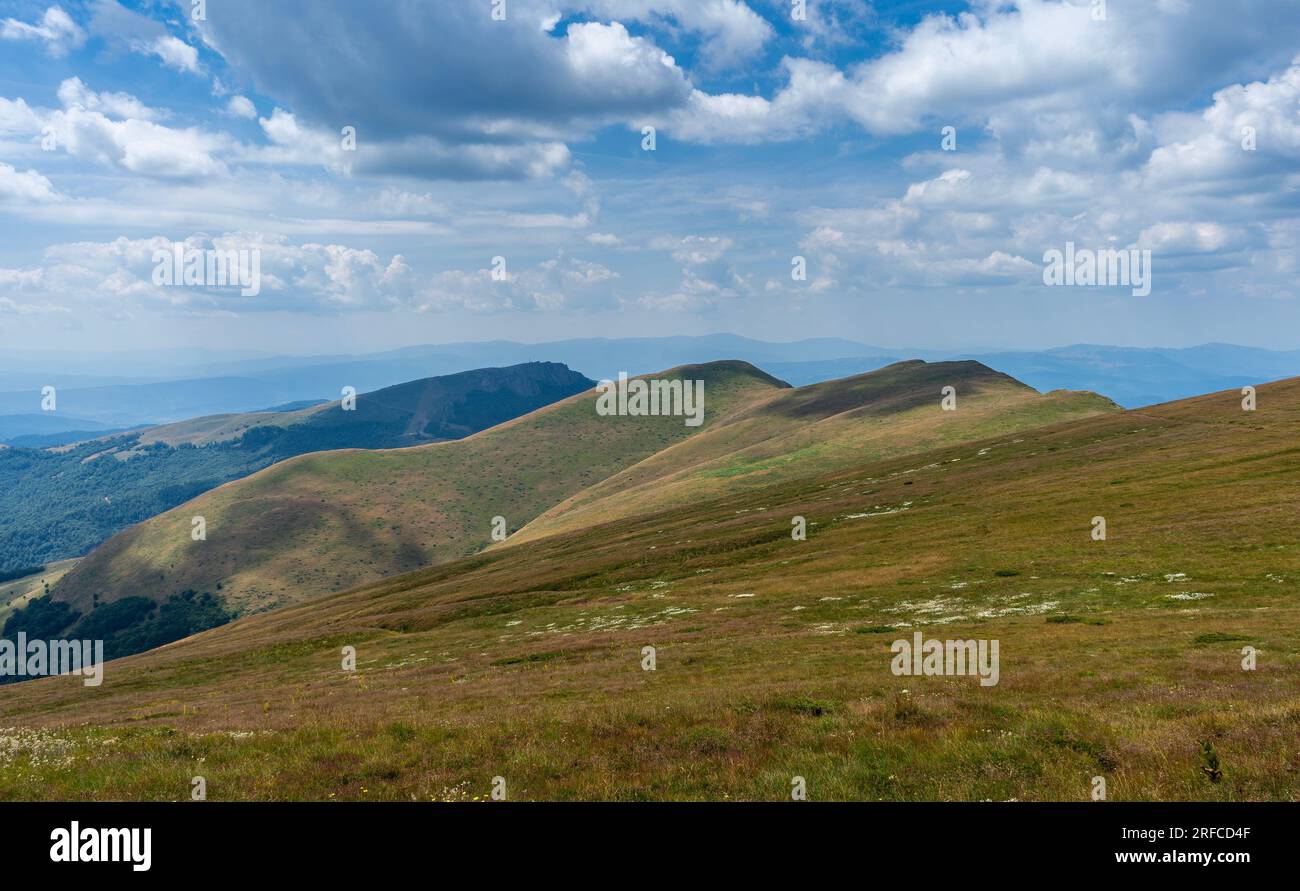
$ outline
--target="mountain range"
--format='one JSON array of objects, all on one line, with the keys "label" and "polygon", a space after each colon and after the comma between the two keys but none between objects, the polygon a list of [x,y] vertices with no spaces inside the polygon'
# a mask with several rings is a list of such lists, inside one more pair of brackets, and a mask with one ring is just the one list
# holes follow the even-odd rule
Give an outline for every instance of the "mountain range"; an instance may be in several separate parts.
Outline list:
[{"label": "mountain range", "polygon": [[[337,400],[346,385],[362,393],[408,381],[475,369],[541,361],[560,362],[593,379],[613,378],[621,371],[640,375],[671,367],[729,357],[753,363],[796,386],[847,377],[911,358],[939,361],[974,359],[1042,391],[1055,389],[1092,390],[1130,408],[1300,375],[1300,351],[1274,351],[1221,344],[1175,349],[1080,345],[1030,352],[970,352],[881,347],[835,337],[772,344],[726,333],[696,337],[584,339],[535,344],[500,341],[417,346],[360,355],[273,356],[166,352],[135,357],[107,354],[67,357],[40,353],[11,353],[0,360],[0,444],[49,445],[85,438],[88,432],[178,421],[202,415],[246,412],[266,406],[305,400]],[[46,385],[57,387],[57,408],[35,427],[32,415],[41,415],[41,388]]]},{"label": "mountain range", "polygon": [[[930,363],[914,359],[852,378],[795,388],[742,361],[676,367],[655,375],[658,380],[700,381],[707,395],[703,424],[694,427],[671,415],[608,418],[597,411],[598,393],[590,388],[468,437],[407,448],[351,448],[298,455],[216,488],[121,531],[78,563],[55,587],[49,621],[110,617],[118,632],[153,619],[149,604],[186,610],[195,595],[214,608],[204,616],[238,616],[280,607],[411,570],[474,555],[518,531],[518,541],[673,507],[727,492],[753,489],[886,456],[1119,409],[1096,394],[1061,391],[1043,394],[976,362]],[[134,435],[132,449],[203,452],[230,441],[254,449],[267,425],[278,433],[272,443],[316,441],[322,449],[331,444],[316,422],[297,423],[256,415],[219,417],[156,428]],[[364,397],[374,416],[390,402],[401,405],[398,429],[417,422],[407,390],[428,396],[433,381]],[[346,417],[334,405],[299,412],[308,419]],[[555,366],[521,366],[511,371],[555,374]],[[945,386],[955,394],[952,412],[939,407]],[[342,437],[361,439],[351,424],[338,430]],[[205,532],[197,541],[192,528],[200,521]],[[498,405],[495,390],[479,400]]]}]

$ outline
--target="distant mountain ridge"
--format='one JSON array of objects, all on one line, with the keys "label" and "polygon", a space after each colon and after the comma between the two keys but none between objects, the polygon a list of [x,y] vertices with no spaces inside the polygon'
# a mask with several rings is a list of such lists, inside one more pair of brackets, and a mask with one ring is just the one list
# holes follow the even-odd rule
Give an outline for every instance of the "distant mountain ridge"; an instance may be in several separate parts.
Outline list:
[{"label": "distant mountain ridge", "polygon": [[460,438],[595,386],[595,382],[556,363],[529,363],[508,368],[482,369],[406,383],[357,396],[355,410],[345,411],[338,401],[286,412],[261,412],[212,416],[98,438],[55,449],[0,448],[0,569],[41,564],[82,554],[121,529],[155,515],[223,483],[308,451],[343,448],[383,449]]},{"label": "distant mountain ridge", "polygon": [[34,411],[25,413],[0,416],[0,444],[28,447],[43,447],[69,441],[68,436],[77,434],[76,438],[88,438],[101,435],[112,430],[111,425],[88,419],[48,412]]},{"label": "distant mountain ridge", "polygon": [[1280,351],[1211,343],[1187,348],[1139,348],[1080,344],[1038,351],[941,350],[875,346],[843,338],[818,338],[777,344],[724,333],[693,337],[578,339],[535,344],[500,341],[424,345],[359,355],[205,357],[189,363],[147,357],[126,370],[152,379],[129,378],[113,359],[22,354],[0,360],[0,442],[6,441],[6,416],[38,411],[42,382],[59,386],[59,407],[40,432],[97,429],[84,420],[118,428],[177,421],[198,416],[254,410],[269,405],[336,399],[344,385],[368,392],[407,381],[486,367],[500,367],[532,361],[561,362],[591,378],[611,378],[622,370],[634,375],[726,356],[756,364],[797,386],[861,374],[912,357],[933,361],[973,359],[1044,391],[1055,389],[1090,390],[1107,396],[1129,408],[1300,375],[1300,350]]}]

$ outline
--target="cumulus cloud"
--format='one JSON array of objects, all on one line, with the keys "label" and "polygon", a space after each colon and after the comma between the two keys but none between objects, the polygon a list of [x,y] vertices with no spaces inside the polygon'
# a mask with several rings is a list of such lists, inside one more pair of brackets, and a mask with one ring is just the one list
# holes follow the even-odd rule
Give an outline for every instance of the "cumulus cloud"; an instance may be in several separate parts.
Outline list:
[{"label": "cumulus cloud", "polygon": [[411,306],[417,283],[403,255],[383,256],[370,249],[327,243],[294,243],[284,237],[247,233],[228,233],[214,236],[193,235],[181,242],[184,252],[245,252],[251,263],[254,252],[260,277],[256,296],[243,296],[237,286],[218,287],[211,283],[189,286],[161,282],[154,276],[161,256],[171,256],[175,242],[161,235],[137,240],[123,236],[108,242],[73,242],[54,245],[44,251],[41,265],[27,269],[0,270],[0,284],[9,284],[34,297],[43,297],[50,306],[72,306],[91,311],[120,310],[124,306],[167,312],[236,312],[291,311],[335,313]]},{"label": "cumulus cloud", "polygon": [[65,109],[74,108],[91,111],[98,111],[111,118],[126,118],[147,121],[156,121],[166,117],[166,112],[149,107],[132,95],[122,92],[94,92],[78,77],[72,77],[61,82],[56,94]]},{"label": "cumulus cloud", "polygon": [[[459,179],[545,177],[564,170],[571,163],[566,140],[611,122],[628,120],[685,102],[691,85],[674,59],[645,37],[632,35],[621,22],[570,22],[559,35],[542,31],[543,5],[514,1],[506,21],[494,21],[479,8],[460,4],[402,5],[379,17],[362,5],[287,2],[268,5],[252,0],[230,0],[222,14],[197,25],[204,41],[291,113],[300,132],[336,134],[348,125],[358,132],[357,154],[348,167],[377,175]],[[261,26],[247,29],[242,23],[255,18]],[[287,132],[277,144],[288,146]]]},{"label": "cumulus cloud", "polygon": [[15,203],[49,203],[60,199],[50,180],[35,170],[19,171],[11,165],[0,162],[0,204]]},{"label": "cumulus cloud", "polygon": [[30,106],[21,98],[11,100],[0,96],[0,134],[7,137],[30,138],[42,131],[42,115]]},{"label": "cumulus cloud", "polygon": [[[859,296],[888,288],[1034,288],[1042,254],[1070,239],[1085,247],[1146,247],[1156,253],[1157,289],[1177,286],[1179,273],[1243,269],[1293,291],[1300,161],[1300,22],[1274,2],[1243,0],[1233,17],[1207,3],[1110,1],[1106,22],[1093,21],[1086,0],[976,1],[961,15],[928,15],[867,45],[848,63],[846,36],[827,23],[852,22],[860,37],[875,21],[837,0],[811,3],[809,23],[771,28],[785,4],[710,0],[511,0],[508,21],[497,22],[474,4],[399,4],[383,17],[348,2],[225,0],[222,13],[179,34],[110,0],[92,0],[90,33],[120,50],[148,55],[177,71],[203,71],[200,56],[259,102],[214,84],[216,120],[258,122],[250,142],[182,124],[185,112],[150,107],[126,92],[97,92],[77,77],[60,84],[56,110],[0,97],[0,134],[30,148],[49,127],[68,156],[144,181],[126,195],[161,193],[149,178],[169,177],[168,200],[205,202],[223,185],[182,182],[225,177],[279,189],[241,217],[212,215],[211,231],[259,228],[262,213],[295,239],[268,250],[268,295],[297,307],[394,306],[440,310],[567,310],[625,305],[688,311],[713,311],[768,292]],[[691,152],[704,166],[698,178],[674,179],[672,151],[621,168],[605,212],[585,160],[583,139],[620,132],[631,155],[645,123],[682,142],[741,145],[801,140],[828,176],[852,177],[852,188],[814,188],[796,171],[803,193],[783,192],[781,160],[797,150]],[[62,197],[31,160],[0,170],[0,201],[33,219],[87,215],[89,202]],[[370,253],[333,242],[372,237],[426,236],[433,231],[474,242],[462,259],[440,257],[435,266],[461,266],[417,282],[396,248]],[[574,249],[645,262],[633,285],[599,263],[560,254],[494,281],[480,265],[504,232],[539,257]],[[64,273],[83,267],[90,287],[128,299],[206,306],[188,295],[154,291],[130,264],[81,266],[68,260]],[[699,235],[654,239],[650,230],[685,207]],[[810,259],[807,283],[789,282],[787,254],[797,249]],[[943,125],[957,127],[958,151],[938,150]],[[63,188],[86,181],[51,170]],[[149,220],[148,233],[180,223]],[[139,67],[170,76],[151,60]]]},{"label": "cumulus cloud", "polygon": [[[1133,4],[1111,0],[1106,21],[1092,20],[1092,4],[1083,0],[1021,0],[1015,4],[979,3],[960,15],[926,15],[915,27],[898,33],[895,48],[842,70],[822,61],[787,58],[782,63],[785,82],[771,97],[693,92],[688,105],[665,111],[664,122],[678,138],[703,142],[787,140],[849,119],[872,134],[891,136],[946,125],[970,125],[972,137],[985,129],[1000,138],[1007,153],[1037,152],[1040,159],[1075,152],[1094,164],[1104,155],[1128,151],[1142,136],[1134,133],[1133,111],[1142,114],[1197,95],[1227,73],[1259,73],[1290,57],[1300,36],[1300,19],[1269,0],[1244,0],[1233,16],[1226,17],[1212,4]],[[1099,98],[1124,97],[1121,104]]]},{"label": "cumulus cloud", "polygon": [[243,160],[272,164],[322,166],[332,171],[349,174],[457,180],[542,178],[551,176],[567,167],[570,159],[569,149],[563,143],[549,142],[514,144],[457,144],[426,136],[415,136],[394,140],[374,140],[364,127],[341,128],[335,132],[302,123],[296,115],[277,107],[269,117],[258,119],[270,145],[245,147],[242,153]]},{"label": "cumulus cloud", "polygon": [[500,273],[489,267],[472,270],[448,270],[440,273],[419,293],[420,309],[425,312],[455,310],[478,312],[586,310],[613,307],[616,303],[611,289],[620,275],[602,264],[573,257],[558,257],[515,271],[508,262]]},{"label": "cumulus cloud", "polygon": [[1157,126],[1168,142],[1155,148],[1146,164],[1145,172],[1152,187],[1212,189],[1240,191],[1245,181],[1257,181],[1253,188],[1272,189],[1267,182],[1282,172],[1296,172],[1300,155],[1300,56],[1289,67],[1264,81],[1229,86],[1214,93],[1213,103],[1200,114],[1164,114]]},{"label": "cumulus cloud", "polygon": [[163,23],[128,8],[115,0],[95,0],[91,4],[90,32],[116,48],[157,59],[165,66],[180,72],[198,74],[202,72],[197,49],[171,33]]},{"label": "cumulus cloud", "polygon": [[676,312],[704,312],[753,293],[752,278],[740,273],[728,255],[734,245],[730,238],[723,236],[688,235],[680,238],[664,237],[655,239],[650,243],[651,250],[665,250],[680,265],[681,279],[674,290],[645,292],[632,301],[641,307]]},{"label": "cumulus cloud", "polygon": [[257,119],[257,111],[255,105],[247,97],[240,95],[235,95],[229,99],[226,109],[228,113],[237,117],[248,119]]},{"label": "cumulus cloud", "polygon": [[[136,102],[129,98],[104,104],[101,94],[82,93],[76,90],[65,90],[60,95],[66,107],[47,115],[45,125],[53,129],[58,146],[74,156],[146,176],[165,178],[187,178],[225,175],[227,168],[217,155],[227,142],[223,137],[206,133],[196,127],[172,128],[154,122],[151,114],[145,118],[125,117],[124,112]],[[96,96],[96,101],[89,107],[80,103],[86,95]]]},{"label": "cumulus cloud", "polygon": [[60,6],[50,6],[38,22],[28,23],[12,18],[6,18],[0,21],[0,39],[19,41],[24,40],[37,40],[44,43],[47,51],[51,56],[58,57],[65,55],[69,50],[77,48],[84,44],[86,37],[85,33]]},{"label": "cumulus cloud", "polygon": [[224,175],[228,169],[219,157],[231,144],[229,139],[194,128],[173,128],[156,122],[169,116],[167,112],[149,107],[132,95],[124,93],[96,92],[76,77],[64,80],[57,90],[62,109],[33,108],[21,99],[11,100],[0,98],[0,132],[41,141],[46,148],[61,150],[76,158],[146,177],[188,178]]},{"label": "cumulus cloud", "polygon": [[198,53],[196,49],[178,38],[171,35],[165,35],[140,45],[140,50],[156,56],[168,67],[184,72],[199,73]]},{"label": "cumulus cloud", "polygon": [[[1185,19],[1199,18],[1199,8],[1165,3],[1151,17],[1163,18],[1169,34],[1152,33],[1145,24],[1117,29],[1098,55],[1107,71],[1087,77],[1090,94],[1111,97],[1096,103],[1076,91],[1074,64],[1088,65],[1066,30],[1055,33],[1044,22],[1078,21],[1078,10],[1047,3],[1026,3],[1021,9],[924,23],[904,38],[897,53],[863,65],[843,88],[852,95],[858,84],[871,84],[879,100],[859,115],[865,126],[883,131],[920,126],[928,101],[940,108],[964,89],[973,99],[963,110],[952,106],[950,121],[982,121],[982,128],[959,127],[959,152],[926,152],[907,159],[905,169],[928,172],[889,196],[854,207],[810,208],[798,213],[806,232],[800,247],[811,255],[810,286],[819,274],[860,292],[893,287],[1032,285],[1032,270],[1046,249],[1062,249],[1066,240],[1093,249],[1149,248],[1154,254],[1157,288],[1203,293],[1218,286],[1239,292],[1244,275],[1216,280],[1208,275],[1217,270],[1250,270],[1250,277],[1279,268],[1278,246],[1292,243],[1294,203],[1287,198],[1300,183],[1300,117],[1300,58],[1257,80],[1217,88],[1201,111],[1160,112],[1170,93],[1172,74],[1151,72],[1152,58],[1167,60],[1199,43],[1187,39]],[[1027,41],[1037,32],[1066,76],[1047,75],[1031,84],[1022,73],[1049,62],[1028,52],[1007,59],[1001,89],[983,96],[996,76],[977,77],[980,68]],[[1185,61],[1174,70],[1205,78],[1199,67]],[[1239,38],[1242,27],[1227,23],[1227,44]],[[986,42],[987,58],[976,62],[967,57]],[[1214,25],[1201,20],[1202,35],[1214,33]],[[1147,53],[1125,44],[1143,40]],[[947,65],[964,73],[955,81]]]},{"label": "cumulus cloud", "polygon": [[584,4],[578,4],[578,8],[601,17],[652,24],[667,24],[702,36],[704,65],[710,68],[727,68],[743,63],[757,56],[774,34],[772,26],[748,5],[740,0],[589,0]]}]

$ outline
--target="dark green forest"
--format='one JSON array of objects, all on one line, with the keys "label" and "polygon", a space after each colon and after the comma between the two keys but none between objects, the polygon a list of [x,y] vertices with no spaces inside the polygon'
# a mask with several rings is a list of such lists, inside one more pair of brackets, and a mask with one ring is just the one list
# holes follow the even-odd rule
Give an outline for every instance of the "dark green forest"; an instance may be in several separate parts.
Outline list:
[{"label": "dark green forest", "polygon": [[265,467],[278,459],[276,450],[251,450],[240,443],[174,448],[159,444],[141,450],[126,461],[108,455],[86,460],[108,448],[131,449],[140,434],[132,434],[83,444],[63,453],[28,449],[0,449],[0,572],[82,555],[121,529],[167,510],[222,483]]},{"label": "dark green forest", "polygon": [[[8,618],[0,635],[14,642],[21,631],[29,639],[103,640],[105,661],[145,651],[229,622],[233,617],[212,594],[189,590],[160,604],[143,597],[127,597],[111,603],[98,605],[84,616],[64,602],[53,601],[50,595],[35,599],[27,607],[17,610]],[[0,684],[21,681],[24,677],[0,676]]]}]

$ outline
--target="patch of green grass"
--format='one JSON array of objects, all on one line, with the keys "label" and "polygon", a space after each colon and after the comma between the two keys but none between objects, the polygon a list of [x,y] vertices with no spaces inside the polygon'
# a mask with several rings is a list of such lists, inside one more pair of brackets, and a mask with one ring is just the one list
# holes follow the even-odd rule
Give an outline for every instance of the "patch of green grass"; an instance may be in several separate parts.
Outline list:
[{"label": "patch of green grass", "polygon": [[1108,624],[1106,620],[1094,617],[1085,617],[1069,614],[1059,614],[1046,617],[1046,622],[1050,624],[1082,624],[1095,625],[1099,626]]},{"label": "patch of green grass", "polygon": [[569,651],[559,650],[496,659],[492,661],[492,665],[501,666],[521,664],[546,662],[570,655]]},{"label": "patch of green grass", "polygon": [[1195,644],[1208,644],[1224,642],[1230,642],[1247,641],[1253,639],[1247,636],[1218,632],[1209,633],[1198,635],[1195,639]]},{"label": "patch of green grass", "polygon": [[777,699],[774,703],[774,707],[780,710],[812,717],[820,717],[832,711],[835,707],[833,703],[823,700],[817,700],[805,695],[797,697]]}]

